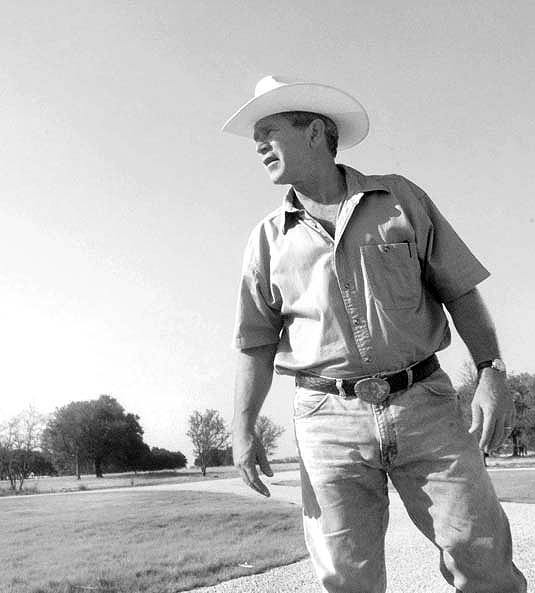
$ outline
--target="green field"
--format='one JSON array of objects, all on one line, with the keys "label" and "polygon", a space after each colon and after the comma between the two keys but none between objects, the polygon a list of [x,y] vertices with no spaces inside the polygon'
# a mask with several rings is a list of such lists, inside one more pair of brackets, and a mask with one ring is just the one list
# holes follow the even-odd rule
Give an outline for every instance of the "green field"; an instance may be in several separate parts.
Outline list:
[{"label": "green field", "polygon": [[302,535],[299,507],[266,499],[258,499],[218,493],[180,492],[144,492],[140,489],[130,489],[119,492],[89,492],[76,495],[21,497],[0,500],[0,521],[3,544],[0,548],[0,590],[5,593],[170,593],[210,584],[293,562],[306,556]]}]

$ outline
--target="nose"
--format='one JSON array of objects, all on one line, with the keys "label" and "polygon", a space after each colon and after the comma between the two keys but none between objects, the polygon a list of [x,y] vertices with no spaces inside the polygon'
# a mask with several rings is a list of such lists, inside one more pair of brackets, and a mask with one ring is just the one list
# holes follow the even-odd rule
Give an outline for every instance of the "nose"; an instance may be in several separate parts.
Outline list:
[{"label": "nose", "polygon": [[264,140],[260,140],[256,142],[256,152],[259,154],[265,154],[269,149],[269,144]]}]

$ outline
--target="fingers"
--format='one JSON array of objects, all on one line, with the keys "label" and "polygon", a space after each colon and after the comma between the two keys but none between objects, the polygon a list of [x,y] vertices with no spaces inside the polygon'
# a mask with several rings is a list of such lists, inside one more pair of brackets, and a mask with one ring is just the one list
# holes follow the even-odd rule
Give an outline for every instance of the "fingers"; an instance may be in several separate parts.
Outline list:
[{"label": "fingers", "polygon": [[483,412],[479,406],[472,406],[472,421],[469,430],[471,434],[479,432],[481,428],[483,421]]},{"label": "fingers", "polygon": [[271,496],[269,490],[259,477],[256,466],[257,462],[263,473],[270,478],[273,474],[268,461],[265,450],[261,442],[255,434],[249,431],[241,432],[236,430],[233,436],[233,451],[235,464],[245,484],[262,495],[267,497]]},{"label": "fingers", "polygon": [[503,433],[503,426],[500,430],[497,426],[496,420],[493,415],[484,415],[481,435],[479,445],[480,449],[487,453],[491,452],[491,445],[496,431],[497,433],[498,431],[500,438]]},{"label": "fingers", "polygon": [[[493,439],[496,427],[496,423],[494,415],[485,414],[480,406],[476,404],[472,406],[472,422],[468,432],[473,433],[480,433],[479,440],[479,448],[486,453],[490,453],[490,445]],[[499,436],[501,439],[501,433]]]},{"label": "fingers", "polygon": [[263,482],[259,479],[258,473],[254,464],[244,464],[243,466],[239,467],[240,473],[243,480],[248,486],[262,495],[268,497],[270,496],[270,492]]},{"label": "fingers", "polygon": [[259,441],[257,444],[257,461],[263,474],[269,477],[273,477],[273,472],[268,461],[266,453],[264,448]]},{"label": "fingers", "polygon": [[506,415],[505,419],[496,419],[495,414],[485,414],[479,406],[475,406],[472,411],[472,424],[469,430],[470,433],[476,433],[481,431],[479,442],[479,448],[486,453],[489,453],[496,450],[502,445],[504,441],[511,433],[514,423],[513,414],[511,413]]},{"label": "fingers", "polygon": [[[510,433],[514,424],[514,404],[511,396],[503,379],[498,380],[496,376],[490,375],[479,383],[472,402],[472,422],[469,432],[479,434],[479,448],[486,453],[490,453],[498,448]],[[494,381],[489,381],[492,376]]]}]

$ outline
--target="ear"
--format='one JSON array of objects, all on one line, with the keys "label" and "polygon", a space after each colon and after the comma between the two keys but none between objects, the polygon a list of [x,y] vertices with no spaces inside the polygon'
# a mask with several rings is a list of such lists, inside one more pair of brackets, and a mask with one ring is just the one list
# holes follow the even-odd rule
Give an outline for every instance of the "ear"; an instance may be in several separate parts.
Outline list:
[{"label": "ear", "polygon": [[316,148],[324,141],[325,133],[325,127],[324,122],[320,119],[315,119],[310,123],[308,128],[309,140],[309,146],[312,148]]}]

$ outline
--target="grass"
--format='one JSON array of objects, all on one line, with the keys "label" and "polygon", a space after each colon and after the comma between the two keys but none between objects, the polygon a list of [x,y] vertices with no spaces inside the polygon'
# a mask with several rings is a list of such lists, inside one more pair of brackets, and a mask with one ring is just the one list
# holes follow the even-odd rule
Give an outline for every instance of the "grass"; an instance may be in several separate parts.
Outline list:
[{"label": "grass", "polygon": [[[24,482],[23,491],[19,493],[10,490],[8,481],[0,481],[0,496],[10,496],[14,494],[29,494],[117,488],[126,488],[165,483],[176,483],[202,481],[212,479],[238,477],[238,471],[232,466],[208,468],[206,477],[203,477],[199,469],[189,469],[170,471],[129,473],[107,474],[102,478],[97,478],[93,475],[83,475],[79,481],[73,476],[48,477],[29,479]],[[294,463],[281,464],[272,464],[273,471],[278,472],[298,469],[298,464]]]},{"label": "grass", "polygon": [[514,502],[535,504],[535,470],[523,469],[506,469],[492,470],[489,473],[499,498],[502,502]]},{"label": "grass", "polygon": [[143,492],[139,490],[126,490],[122,492],[90,492],[76,496],[24,497],[0,500],[0,520],[4,545],[0,549],[0,562],[2,577],[1,592],[6,593],[173,593],[211,584],[296,561],[306,556],[302,535],[300,511],[298,507],[268,499],[246,498],[228,494],[189,492]]}]

